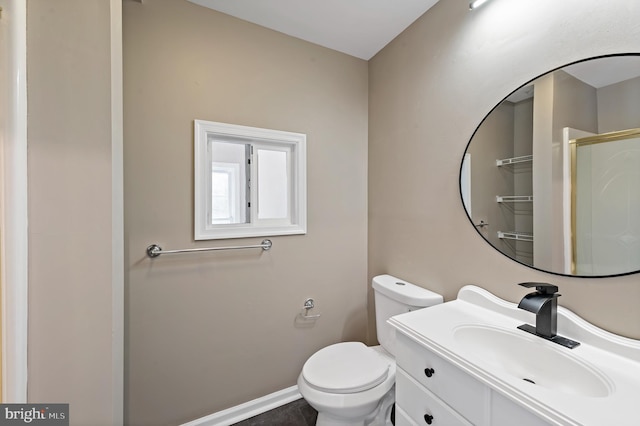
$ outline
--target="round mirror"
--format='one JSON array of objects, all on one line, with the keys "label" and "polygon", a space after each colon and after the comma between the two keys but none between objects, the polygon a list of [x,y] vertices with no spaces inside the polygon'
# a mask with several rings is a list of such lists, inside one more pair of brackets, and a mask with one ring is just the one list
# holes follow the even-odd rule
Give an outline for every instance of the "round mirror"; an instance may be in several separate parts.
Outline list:
[{"label": "round mirror", "polygon": [[597,277],[628,274],[640,271],[640,55],[629,54],[592,58],[546,73],[516,90],[490,111],[477,128],[468,144],[461,166],[460,189],[464,207],[473,226],[486,241],[503,254],[525,265],[555,274],[589,277]]}]

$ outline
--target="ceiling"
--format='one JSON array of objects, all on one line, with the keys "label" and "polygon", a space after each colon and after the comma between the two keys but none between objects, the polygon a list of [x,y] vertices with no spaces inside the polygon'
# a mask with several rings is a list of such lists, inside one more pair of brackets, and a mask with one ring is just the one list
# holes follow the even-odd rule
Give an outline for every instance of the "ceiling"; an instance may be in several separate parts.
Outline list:
[{"label": "ceiling", "polygon": [[[640,76],[640,56],[634,55],[625,55],[621,56],[613,56],[584,61],[562,68],[562,70],[596,89],[604,87]],[[514,103],[533,97],[533,85],[528,85],[521,88],[509,96],[507,100]]]},{"label": "ceiling", "polygon": [[259,0],[188,0],[191,2],[283,33],[313,43],[363,59],[367,61],[435,4],[439,0]]},{"label": "ceiling", "polygon": [[581,62],[564,68],[564,70],[575,77],[597,89],[603,87],[640,76],[640,56],[620,56],[618,57],[607,57],[595,60]]}]

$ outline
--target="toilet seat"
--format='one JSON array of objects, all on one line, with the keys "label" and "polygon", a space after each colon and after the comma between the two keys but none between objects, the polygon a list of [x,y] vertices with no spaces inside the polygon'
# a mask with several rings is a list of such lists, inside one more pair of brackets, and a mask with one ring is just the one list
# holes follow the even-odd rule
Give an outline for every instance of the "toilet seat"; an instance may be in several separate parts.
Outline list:
[{"label": "toilet seat", "polygon": [[328,346],[320,350],[310,357],[303,366],[302,375],[309,385],[316,389],[324,392],[344,394],[361,392],[372,388],[383,382],[388,376],[390,363],[372,349],[359,342],[346,342]]}]

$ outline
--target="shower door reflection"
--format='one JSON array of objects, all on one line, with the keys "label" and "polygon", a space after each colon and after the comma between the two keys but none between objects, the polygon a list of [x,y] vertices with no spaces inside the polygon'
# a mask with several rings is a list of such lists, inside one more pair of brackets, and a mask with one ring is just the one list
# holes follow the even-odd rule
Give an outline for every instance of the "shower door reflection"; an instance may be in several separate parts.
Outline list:
[{"label": "shower door reflection", "polygon": [[573,255],[572,268],[575,275],[609,275],[640,270],[640,128],[580,138],[572,141],[572,215]]}]

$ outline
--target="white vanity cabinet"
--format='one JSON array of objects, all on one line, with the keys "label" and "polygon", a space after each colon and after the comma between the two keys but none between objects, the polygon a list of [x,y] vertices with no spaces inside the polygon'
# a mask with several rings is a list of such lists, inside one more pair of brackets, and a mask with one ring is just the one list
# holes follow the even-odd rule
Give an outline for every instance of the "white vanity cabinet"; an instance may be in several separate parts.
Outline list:
[{"label": "white vanity cabinet", "polygon": [[[396,388],[397,408],[402,409],[409,419],[407,425],[419,424],[457,426],[472,426],[469,422],[430,391],[419,384],[402,369],[397,369],[396,374]],[[402,422],[397,421],[395,425],[402,425]],[[398,401],[402,401],[401,405]]]},{"label": "white vanity cabinet", "polygon": [[535,316],[518,308],[515,303],[503,300],[476,286],[469,285],[460,289],[456,300],[391,317],[388,322],[396,331],[396,397],[397,425],[472,426],[638,426],[637,408],[640,391],[640,341],[616,335],[595,327],[561,306],[558,307],[558,334],[579,342],[579,346],[570,349],[521,330],[520,325],[535,323]]},{"label": "white vanity cabinet", "polygon": [[397,332],[396,353],[397,370],[396,375],[396,426],[430,425],[435,426],[514,426],[546,426],[550,424],[509,400],[404,334]]}]

